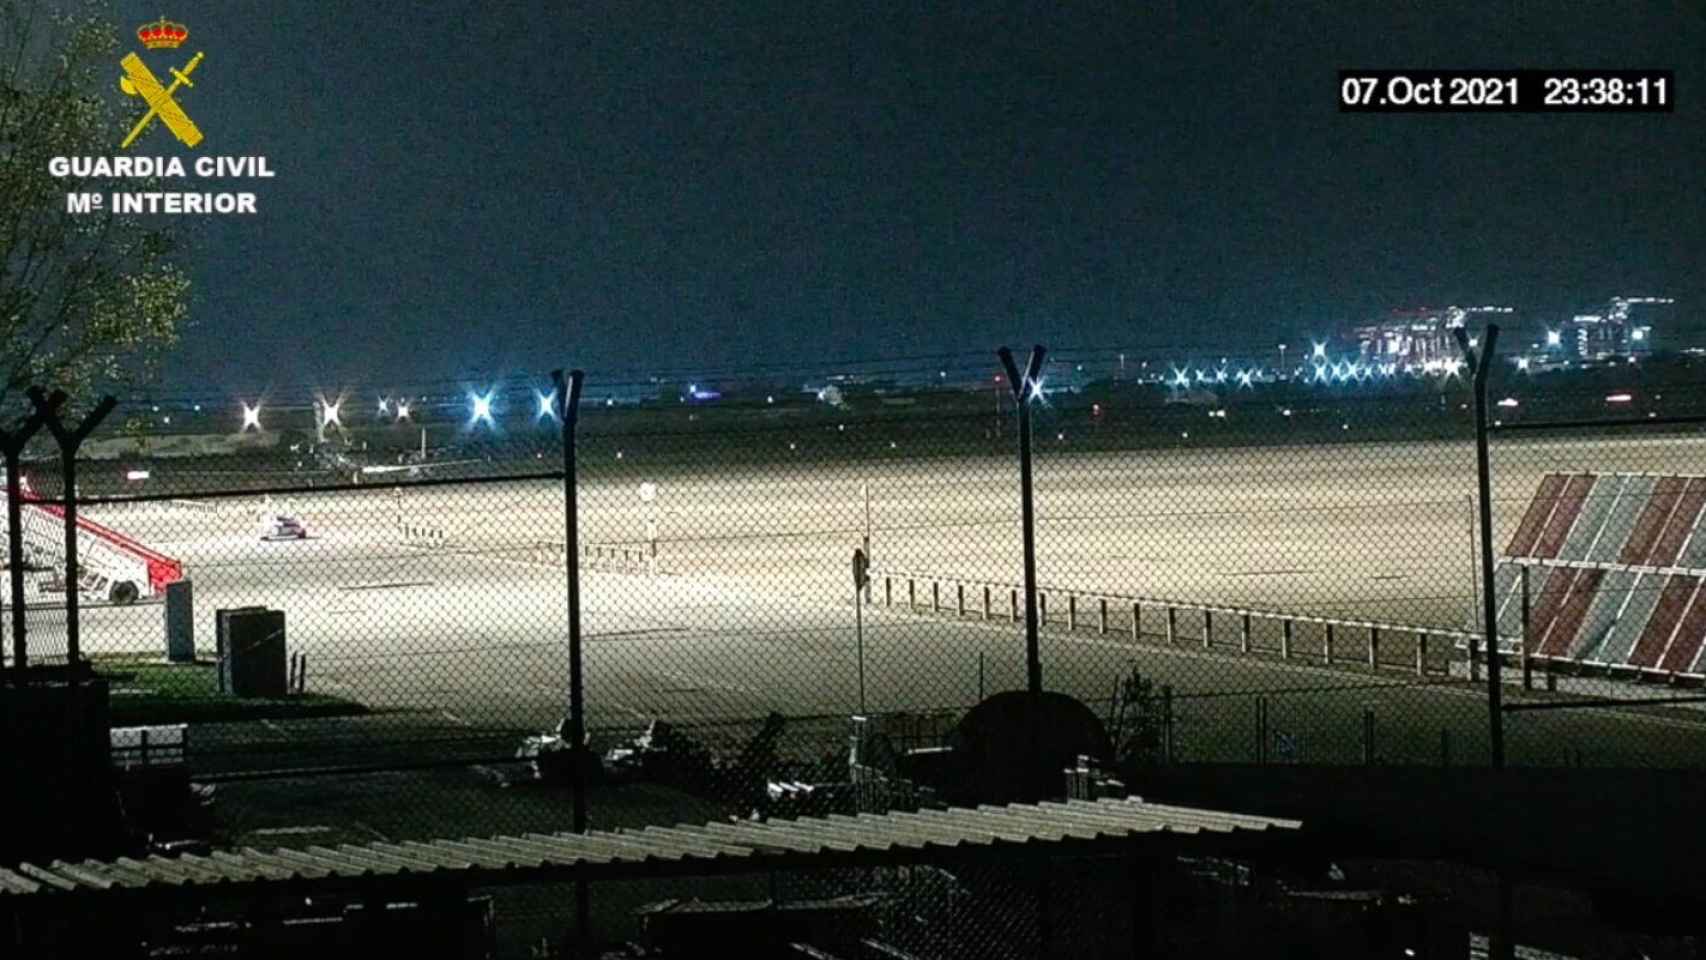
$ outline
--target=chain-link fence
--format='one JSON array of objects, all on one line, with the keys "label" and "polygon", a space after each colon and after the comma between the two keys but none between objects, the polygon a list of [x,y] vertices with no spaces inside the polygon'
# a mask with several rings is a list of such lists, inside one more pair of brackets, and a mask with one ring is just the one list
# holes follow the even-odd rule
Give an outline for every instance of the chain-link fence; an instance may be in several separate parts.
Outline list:
[{"label": "chain-link fence", "polygon": [[[849,766],[850,717],[873,718],[885,769],[923,783],[972,706],[1028,685],[1017,403],[995,366],[980,386],[907,388],[849,383],[786,393],[778,386],[588,388],[574,452],[578,530],[570,544],[561,405],[547,388],[475,397],[417,391],[372,406],[249,407],[240,433],[230,412],[150,405],[89,439],[77,466],[78,576],[65,577],[63,479],[50,444],[30,447],[20,477],[27,650],[7,617],[7,664],[64,665],[70,640],[66,598],[78,595],[78,653],[111,684],[112,724],[170,738],[197,781],[219,783],[217,832],[228,841],[289,843],[568,828],[570,683],[569,581],[579,578],[586,731],[602,767],[586,809],[593,827],[845,808],[860,791]],[[1454,376],[1332,383],[1305,376],[1186,390],[1137,374],[1036,391],[1030,400],[1038,653],[1043,689],[1076,698],[1111,733],[1110,753],[1145,763],[1488,764],[1491,738],[1472,385]],[[1509,763],[1696,767],[1706,755],[1697,694],[1706,626],[1703,443],[1686,388],[1632,398],[1559,379],[1538,387],[1502,370],[1490,383],[1493,574]],[[854,550],[868,558],[864,588],[855,587]],[[259,622],[241,612],[257,605],[282,614]]]}]

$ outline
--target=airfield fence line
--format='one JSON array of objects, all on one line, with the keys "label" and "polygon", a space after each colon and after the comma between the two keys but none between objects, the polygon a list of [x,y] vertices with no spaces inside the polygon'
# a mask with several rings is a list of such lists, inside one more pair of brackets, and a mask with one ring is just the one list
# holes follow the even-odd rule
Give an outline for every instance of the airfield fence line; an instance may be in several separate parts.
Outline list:
[{"label": "airfield fence line", "polygon": [[[320,437],[310,427],[224,457],[80,462],[79,516],[182,564],[187,600],[151,589],[133,604],[92,597],[78,611],[79,659],[110,682],[115,726],[192,725],[185,763],[197,781],[221,784],[230,838],[312,826],[305,843],[341,834],[421,837],[465,821],[499,830],[571,826],[571,707],[570,582],[579,588],[584,727],[604,775],[581,807],[596,822],[652,823],[816,809],[848,778],[852,717],[870,717],[886,777],[936,783],[975,706],[1032,685],[1033,651],[1027,649],[1024,514],[1032,515],[1036,671],[1042,691],[1069,695],[1119,740],[1073,745],[1129,765],[1189,762],[1487,764],[1491,752],[1480,538],[1492,536],[1505,751],[1510,764],[1699,767],[1706,755],[1694,660],[1683,666],[1706,543],[1688,516],[1702,444],[1697,420],[1522,434],[1492,426],[1490,529],[1480,525],[1470,385],[1444,379],[1379,389],[1291,380],[1205,392],[1132,379],[1017,399],[993,362],[994,388],[786,403],[588,408],[573,446],[577,529],[571,550],[561,421],[518,410],[492,424],[352,422]],[[218,612],[257,605],[283,611],[287,689],[239,699],[219,689],[233,656],[220,648]],[[69,610],[48,591],[25,601],[26,640],[8,633],[7,664],[14,679],[66,675]],[[64,497],[62,477],[47,454],[27,461],[31,487],[45,501]],[[1513,554],[1508,545],[1535,511],[1551,556]],[[1020,497],[1020,413],[1030,418],[1032,497]],[[187,617],[194,656],[167,657],[168,625]],[[300,796],[332,797],[328,823],[302,823]],[[1675,556],[1620,557],[1634,529]],[[301,541],[264,538],[286,510],[307,530]],[[1663,645],[1617,631],[1669,616]],[[1600,527],[1552,522],[1560,503]],[[412,457],[429,435],[443,457]],[[855,549],[870,580],[854,581]],[[384,771],[412,772],[380,789]]]}]

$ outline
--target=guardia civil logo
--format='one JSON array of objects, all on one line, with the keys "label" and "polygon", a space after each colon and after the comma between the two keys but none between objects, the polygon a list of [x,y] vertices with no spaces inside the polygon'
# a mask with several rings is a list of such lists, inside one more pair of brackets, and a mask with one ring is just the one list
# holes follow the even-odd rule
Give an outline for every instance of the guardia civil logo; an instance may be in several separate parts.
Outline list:
[{"label": "guardia civil logo", "polygon": [[[158,119],[170,133],[187,147],[194,148],[203,140],[203,134],[175,98],[181,88],[194,88],[190,76],[203,60],[205,54],[198,52],[181,68],[170,68],[173,81],[165,87],[137,54],[131,51],[120,62],[124,75],[119,82],[121,90],[128,95],[141,98],[147,109],[120,145],[120,149],[128,149]],[[142,25],[137,31],[138,40],[149,50],[178,50],[190,36],[186,25],[169,21],[163,16],[159,21]]]}]

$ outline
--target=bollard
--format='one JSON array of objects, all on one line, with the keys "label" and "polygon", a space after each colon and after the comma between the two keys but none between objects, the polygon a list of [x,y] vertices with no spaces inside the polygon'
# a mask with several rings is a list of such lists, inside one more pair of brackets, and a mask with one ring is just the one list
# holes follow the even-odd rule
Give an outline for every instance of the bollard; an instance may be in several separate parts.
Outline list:
[{"label": "bollard", "polygon": [[1246,613],[1241,616],[1240,641],[1240,648],[1242,653],[1249,653],[1251,650],[1251,618],[1250,614]]},{"label": "bollard", "polygon": [[991,619],[991,590],[989,586],[985,585],[982,590],[983,606],[982,604],[983,619],[986,621]]},{"label": "bollard", "polygon": [[1132,602],[1132,615],[1131,638],[1133,642],[1137,642],[1141,640],[1141,605],[1137,602]]},{"label": "bollard", "polygon": [[1072,631],[1076,629],[1076,596],[1073,594],[1068,594],[1068,611],[1067,618],[1068,630]]},{"label": "bollard", "polygon": [[1280,653],[1283,660],[1289,660],[1291,656],[1291,650],[1293,634],[1293,621],[1289,619],[1285,619],[1282,623],[1282,632]]},{"label": "bollard", "polygon": [[1333,661],[1334,626],[1331,622],[1325,625],[1325,630],[1323,642],[1323,649],[1324,665],[1331,665]]},{"label": "bollard", "polygon": [[1212,645],[1212,612],[1206,609],[1202,611],[1203,619],[1202,645],[1203,649],[1210,649]]},{"label": "bollard", "polygon": [[1370,627],[1367,655],[1369,670],[1376,670],[1379,664],[1378,653],[1380,636],[1378,627]]},{"label": "bollard", "polygon": [[1170,645],[1174,643],[1176,632],[1176,610],[1172,607],[1168,607],[1166,611],[1166,629],[1165,636],[1166,642]]},{"label": "bollard", "polygon": [[965,614],[965,591],[963,583],[956,583],[956,608],[957,616],[963,618]]},{"label": "bollard", "polygon": [[1428,642],[1428,633],[1422,632],[1417,634],[1416,641],[1415,666],[1417,677],[1426,677],[1426,658]]},{"label": "bollard", "polygon": [[931,603],[933,612],[940,613],[940,597],[939,582],[933,580],[932,585],[932,598]]},{"label": "bollard", "polygon": [[1108,607],[1106,598],[1101,598],[1099,601],[1099,633],[1105,635],[1108,631]]}]

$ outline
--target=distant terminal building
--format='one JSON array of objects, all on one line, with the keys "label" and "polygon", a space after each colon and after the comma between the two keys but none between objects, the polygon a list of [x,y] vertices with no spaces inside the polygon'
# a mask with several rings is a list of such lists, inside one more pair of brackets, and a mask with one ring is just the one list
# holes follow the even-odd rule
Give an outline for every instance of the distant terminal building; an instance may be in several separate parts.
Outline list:
[{"label": "distant terminal building", "polygon": [[1432,370],[1449,361],[1461,358],[1452,331],[1473,321],[1498,320],[1497,316],[1515,312],[1511,307],[1489,306],[1466,307],[1453,306],[1442,308],[1393,309],[1380,321],[1351,329],[1348,336],[1362,362],[1385,365],[1390,364],[1404,370]]},{"label": "distant terminal building", "polygon": [[1549,337],[1548,346],[1568,348],[1582,361],[1600,361],[1615,357],[1643,357],[1652,353],[1655,328],[1661,325],[1668,309],[1675,303],[1674,299],[1655,297],[1615,297],[1599,312],[1575,315],[1559,337]]}]

